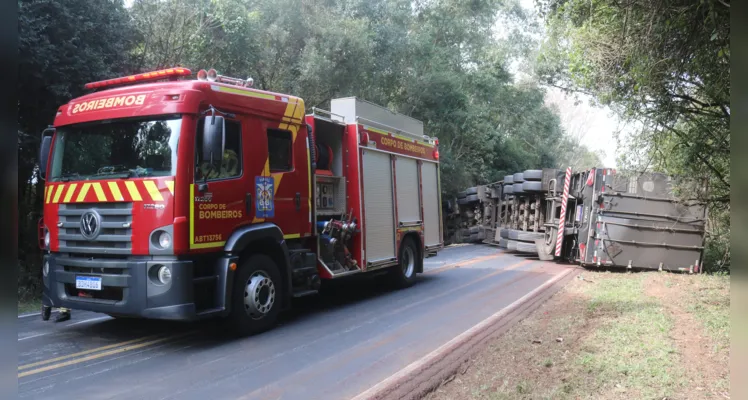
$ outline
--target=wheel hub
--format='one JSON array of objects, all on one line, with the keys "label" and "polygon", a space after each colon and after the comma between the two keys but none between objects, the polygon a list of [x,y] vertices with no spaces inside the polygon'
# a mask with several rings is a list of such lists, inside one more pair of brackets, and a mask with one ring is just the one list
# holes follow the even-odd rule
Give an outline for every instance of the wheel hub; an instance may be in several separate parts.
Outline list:
[{"label": "wheel hub", "polygon": [[245,312],[253,319],[259,319],[263,317],[272,309],[275,299],[276,291],[273,282],[265,272],[261,271],[256,271],[250,277],[245,284],[244,301]]},{"label": "wheel hub", "polygon": [[405,247],[403,254],[402,266],[405,277],[410,278],[414,272],[415,268],[415,256],[411,247]]}]

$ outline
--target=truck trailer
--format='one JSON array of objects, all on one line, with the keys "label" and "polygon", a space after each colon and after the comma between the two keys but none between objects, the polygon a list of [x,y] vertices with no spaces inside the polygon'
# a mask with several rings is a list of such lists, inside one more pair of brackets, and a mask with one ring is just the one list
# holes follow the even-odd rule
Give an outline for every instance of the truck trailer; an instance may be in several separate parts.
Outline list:
[{"label": "truck trailer", "polygon": [[45,185],[40,245],[44,248],[42,317],[48,320],[51,307],[87,310],[115,316],[176,320],[193,320],[216,317],[227,319],[240,334],[251,334],[272,328],[279,313],[291,305],[291,299],[316,294],[322,281],[369,273],[386,273],[397,287],[409,287],[423,268],[423,259],[443,248],[438,140],[424,134],[422,122],[355,97],[332,99],[330,110],[308,109],[300,97],[254,89],[252,80],[221,76],[214,70],[200,70],[194,80],[191,70],[179,67],[90,83],[84,86],[92,92],[60,106],[53,124],[41,134],[40,168]]},{"label": "truck trailer", "polygon": [[[461,236],[462,241],[482,241],[514,252],[536,255],[543,260],[554,260],[574,263],[587,267],[602,267],[700,272],[705,237],[706,205],[700,200],[707,189],[707,183],[696,179],[682,180],[676,185],[676,180],[662,173],[620,173],[610,168],[595,168],[574,172],[570,167],[564,170],[554,169],[530,170],[505,176],[501,181],[468,189],[458,194],[456,203],[458,209],[451,212],[460,222],[451,226],[465,224],[465,213],[482,218],[469,218],[472,232],[468,240]],[[477,193],[474,199],[466,196],[467,192]]]}]

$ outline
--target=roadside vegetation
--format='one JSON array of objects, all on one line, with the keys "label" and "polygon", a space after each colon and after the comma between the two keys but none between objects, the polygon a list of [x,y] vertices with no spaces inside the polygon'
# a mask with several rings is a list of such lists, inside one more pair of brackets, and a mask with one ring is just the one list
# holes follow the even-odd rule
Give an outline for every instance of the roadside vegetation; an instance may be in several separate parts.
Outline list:
[{"label": "roadside vegetation", "polygon": [[459,374],[429,395],[428,399],[669,399],[674,398],[707,399],[729,398],[729,278],[724,276],[692,275],[664,273],[619,273],[583,271],[578,277],[527,318],[491,343],[485,351],[469,362],[464,374]]}]

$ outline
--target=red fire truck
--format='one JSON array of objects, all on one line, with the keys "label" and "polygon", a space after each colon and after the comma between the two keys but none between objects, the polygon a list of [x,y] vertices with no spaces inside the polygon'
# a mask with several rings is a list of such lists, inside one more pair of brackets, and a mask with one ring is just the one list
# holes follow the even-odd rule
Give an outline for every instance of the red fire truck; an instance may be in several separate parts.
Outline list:
[{"label": "red fire truck", "polygon": [[438,140],[424,135],[421,122],[357,98],[332,99],[330,112],[312,108],[307,115],[302,98],[253,89],[251,79],[235,79],[200,69],[195,80],[187,68],[173,68],[86,84],[92,92],[59,107],[53,126],[42,133],[40,165],[45,184],[41,245],[45,248],[43,314],[53,307],[87,310],[118,316],[181,320],[226,317],[239,332],[247,334],[269,329],[292,298],[318,293],[322,279],[334,279],[375,271],[386,272],[399,287],[409,287],[423,267],[423,259],[443,248],[442,236]]}]

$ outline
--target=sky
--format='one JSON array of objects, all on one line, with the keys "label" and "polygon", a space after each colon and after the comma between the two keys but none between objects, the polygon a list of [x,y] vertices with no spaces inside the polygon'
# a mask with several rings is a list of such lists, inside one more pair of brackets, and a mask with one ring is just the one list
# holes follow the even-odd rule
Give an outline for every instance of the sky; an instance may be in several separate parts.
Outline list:
[{"label": "sky", "polygon": [[[578,96],[576,99],[565,95],[561,89],[547,87],[546,104],[557,104],[562,125],[567,132],[581,136],[582,141],[589,149],[598,153],[603,163],[601,167],[616,168],[616,161],[617,145],[614,135],[620,124],[619,120],[607,106],[603,108],[591,106],[589,96]],[[535,11],[534,0],[519,0],[520,4],[537,18],[537,22],[542,25],[542,21]],[[517,68],[514,72],[517,79],[521,79],[523,73]],[[579,104],[574,105],[577,99]]]}]

